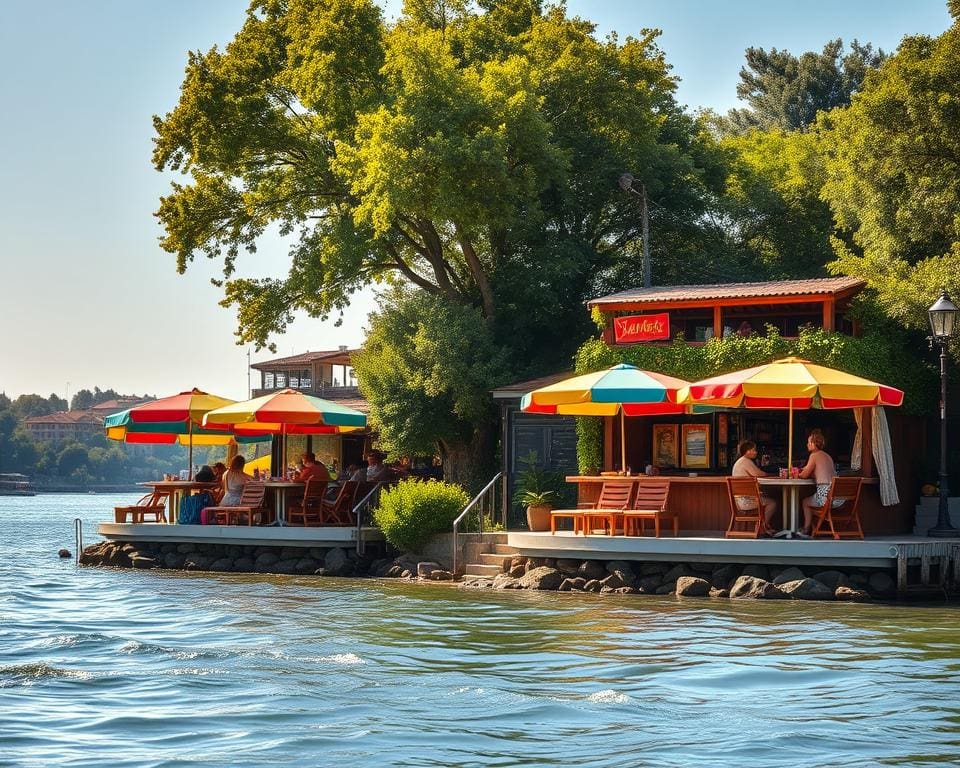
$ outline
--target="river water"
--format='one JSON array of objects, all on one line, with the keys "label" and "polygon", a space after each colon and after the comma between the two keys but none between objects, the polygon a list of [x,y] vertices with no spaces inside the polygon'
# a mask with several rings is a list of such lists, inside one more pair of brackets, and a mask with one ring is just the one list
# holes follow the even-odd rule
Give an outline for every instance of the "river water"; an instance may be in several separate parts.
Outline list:
[{"label": "river water", "polygon": [[80,568],[56,555],[60,546],[74,550],[72,520],[83,519],[88,544],[96,524],[130,496],[44,495],[31,498],[0,497],[0,766],[790,766],[926,765],[960,763],[960,628],[955,607],[758,602],[521,592],[478,592],[386,581]]}]

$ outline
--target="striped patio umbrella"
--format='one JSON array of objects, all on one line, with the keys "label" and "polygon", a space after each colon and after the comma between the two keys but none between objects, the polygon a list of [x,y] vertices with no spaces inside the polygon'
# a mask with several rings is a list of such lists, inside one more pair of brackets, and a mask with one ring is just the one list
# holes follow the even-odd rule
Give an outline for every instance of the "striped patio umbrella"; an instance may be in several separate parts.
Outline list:
[{"label": "striped patio umbrella", "polygon": [[785,409],[789,411],[788,465],[792,466],[793,426],[793,411],[797,408],[837,409],[879,406],[901,406],[904,396],[903,391],[850,374],[794,357],[788,357],[759,366],[725,374],[693,383],[680,394],[680,400],[688,404],[763,409]]},{"label": "striped patio umbrella", "polygon": [[613,416],[619,413],[621,417],[621,467],[626,468],[624,422],[625,416],[682,414],[690,409],[678,400],[680,391],[688,386],[689,382],[659,373],[646,371],[628,364],[619,364],[607,369],[577,376],[543,387],[523,396],[520,409],[525,412],[585,416]]},{"label": "striped patio umbrella", "polygon": [[229,404],[206,413],[203,422],[205,427],[229,426],[238,436],[272,434],[280,434],[284,440],[284,466],[286,466],[286,434],[333,434],[350,432],[362,429],[366,426],[366,416],[360,411],[289,388],[245,401]]}]

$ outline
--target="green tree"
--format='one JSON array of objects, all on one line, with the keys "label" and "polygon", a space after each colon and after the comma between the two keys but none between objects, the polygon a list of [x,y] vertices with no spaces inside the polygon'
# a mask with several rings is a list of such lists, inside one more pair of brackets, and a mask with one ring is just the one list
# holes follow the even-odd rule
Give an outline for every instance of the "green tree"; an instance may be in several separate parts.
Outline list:
[{"label": "green tree", "polygon": [[88,464],[88,452],[86,448],[78,443],[69,443],[63,447],[57,455],[56,464],[57,474],[61,477],[65,478],[70,476],[81,467],[86,468]]},{"label": "green tree", "polygon": [[956,22],[939,37],[917,36],[905,38],[895,54],[880,69],[869,74],[850,107],[821,116],[827,176],[823,192],[843,233],[833,242],[837,259],[829,267],[837,273],[861,276],[867,280],[885,314],[908,327],[923,329],[927,327],[926,310],[944,287],[955,296],[960,294],[960,75],[960,24]]},{"label": "green tree", "polygon": [[90,389],[79,389],[72,398],[70,406],[71,410],[86,410],[90,408],[95,404],[93,391],[92,393]]},{"label": "green tree", "polygon": [[60,403],[65,402],[53,395],[47,398],[34,394],[25,394],[18,397],[13,403],[12,407],[17,416],[18,420],[21,420],[38,416],[44,416],[66,409],[59,407]]},{"label": "green tree", "polygon": [[827,43],[821,52],[805,52],[798,57],[785,50],[749,47],[746,52],[746,64],[740,71],[740,82],[737,87],[737,96],[748,104],[748,108],[732,110],[718,122],[725,133],[740,134],[751,130],[776,128],[788,131],[806,128],[816,120],[817,113],[849,104],[853,94],[859,91],[868,72],[881,64],[887,56],[881,49],[874,51],[871,44],[862,45],[855,39],[847,52],[840,38]]}]

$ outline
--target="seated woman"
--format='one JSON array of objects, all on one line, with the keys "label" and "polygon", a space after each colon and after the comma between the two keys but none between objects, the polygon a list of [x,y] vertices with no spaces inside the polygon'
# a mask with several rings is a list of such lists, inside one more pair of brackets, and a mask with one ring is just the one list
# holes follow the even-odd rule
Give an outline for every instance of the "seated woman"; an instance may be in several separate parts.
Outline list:
[{"label": "seated woman", "polygon": [[[756,465],[757,448],[755,442],[748,440],[742,440],[738,446],[739,457],[733,467],[731,475],[735,477],[765,477],[769,475]],[[765,529],[766,535],[772,535],[776,532],[771,523],[776,510],[776,504],[775,500],[765,495],[761,495],[760,499],[764,507]],[[736,500],[740,509],[746,511],[756,509],[756,501],[748,497],[738,496]]]},{"label": "seated woman", "polygon": [[[823,507],[833,479],[837,475],[834,460],[825,450],[825,438],[821,429],[812,429],[808,436],[807,447],[810,452],[807,464],[800,472],[799,477],[804,478],[815,477],[816,485],[816,490],[813,495],[802,500],[804,516],[803,530],[797,533],[801,538],[809,538],[812,532],[813,519],[814,511]],[[842,500],[835,500],[834,506],[842,505]]]},{"label": "seated woman", "polygon": [[240,502],[244,486],[254,479],[243,471],[245,463],[245,458],[239,454],[231,461],[229,470],[223,475],[223,496],[219,502],[220,506],[237,506]]}]

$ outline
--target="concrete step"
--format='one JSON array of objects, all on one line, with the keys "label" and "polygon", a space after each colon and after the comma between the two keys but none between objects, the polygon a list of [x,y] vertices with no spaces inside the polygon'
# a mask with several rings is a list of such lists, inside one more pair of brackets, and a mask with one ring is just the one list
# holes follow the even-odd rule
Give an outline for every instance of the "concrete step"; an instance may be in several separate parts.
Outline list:
[{"label": "concrete step", "polygon": [[495,546],[494,552],[498,554],[505,555],[514,555],[519,553],[519,550],[515,547],[508,545],[504,543],[497,543]]},{"label": "concrete step", "polygon": [[493,565],[489,565],[478,563],[468,563],[465,567],[465,575],[470,575],[490,577],[491,578],[503,572],[499,566]]},{"label": "concrete step", "polygon": [[495,565],[505,572],[509,569],[512,556],[495,553],[482,553],[479,557],[480,564],[487,565]]}]

